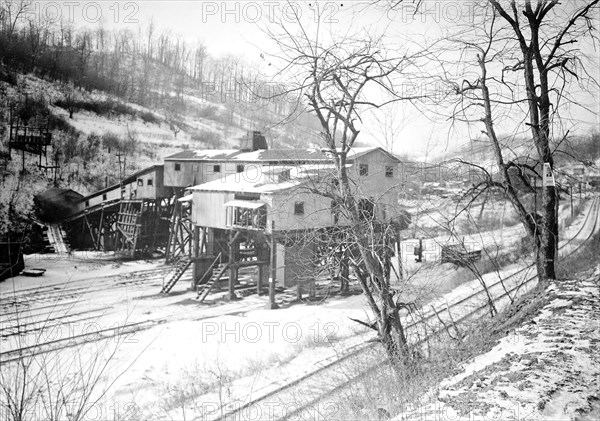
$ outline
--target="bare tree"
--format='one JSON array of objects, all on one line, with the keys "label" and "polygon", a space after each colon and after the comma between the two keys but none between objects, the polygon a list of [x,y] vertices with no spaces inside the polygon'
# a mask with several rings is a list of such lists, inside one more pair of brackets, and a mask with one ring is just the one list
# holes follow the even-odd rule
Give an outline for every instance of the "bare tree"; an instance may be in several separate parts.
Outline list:
[{"label": "bare tree", "polygon": [[410,362],[410,353],[400,315],[401,305],[391,285],[391,245],[395,238],[389,234],[394,230],[389,222],[377,221],[372,212],[377,200],[365,200],[348,169],[349,153],[360,135],[363,113],[373,110],[402,99],[413,99],[397,97],[393,89],[393,79],[412,68],[415,57],[386,55],[379,38],[348,37],[325,44],[315,35],[300,24],[298,19],[298,32],[294,33],[282,25],[277,33],[272,27],[266,30],[271,39],[277,43],[280,51],[272,59],[280,69],[276,77],[285,77],[295,83],[284,93],[304,101],[316,116],[320,124],[323,152],[329,155],[334,170],[332,179],[328,186],[315,189],[315,193],[331,198],[341,218],[346,221],[347,247],[345,252],[356,275],[375,318],[375,322],[361,322],[376,330],[380,340],[395,368],[399,368]]},{"label": "bare tree", "polygon": [[[127,335],[118,335],[112,340],[77,344],[75,350],[72,343],[48,352],[45,348],[48,344],[48,336],[61,331],[60,325],[56,325],[54,319],[58,315],[52,313],[35,323],[37,329],[32,329],[32,315],[20,312],[10,320],[6,320],[7,331],[6,345],[18,351],[13,361],[3,360],[0,366],[0,410],[7,419],[18,421],[37,419],[56,421],[68,419],[75,421],[89,419],[89,414],[98,410],[98,406],[108,395],[111,388],[142,354],[135,355],[130,363],[124,367],[117,364],[116,357],[118,352],[127,341]],[[61,337],[59,332],[55,341],[67,341],[69,337]]]},{"label": "bare tree", "polygon": [[33,0],[3,0],[0,3],[0,28],[6,37],[10,40],[15,32],[20,21],[21,20],[26,18],[28,13],[30,12],[33,6]]},{"label": "bare tree", "polygon": [[[582,41],[598,39],[593,17],[598,8],[598,1],[560,3],[556,1],[503,2],[492,0],[475,8],[475,21],[458,28],[459,32],[448,36],[449,45],[445,49],[453,54],[441,52],[437,59],[443,74],[442,79],[453,90],[452,118],[455,124],[464,123],[481,125],[493,153],[496,168],[492,170],[474,162],[463,162],[486,174],[482,181],[473,186],[469,194],[477,196],[489,188],[501,190],[517,212],[524,227],[535,245],[538,276],[541,282],[555,277],[558,237],[558,191],[554,186],[544,185],[541,191],[541,209],[539,214],[529,206],[519,191],[518,183],[527,182],[526,172],[538,178],[543,176],[544,166],[554,171],[554,158],[562,143],[569,133],[567,120],[562,113],[570,107],[585,107],[578,97],[578,93],[589,91],[590,86],[598,88],[598,81],[592,76],[582,48],[575,47]],[[535,188],[530,187],[532,192],[539,195]],[[520,159],[523,154],[527,160]]]}]

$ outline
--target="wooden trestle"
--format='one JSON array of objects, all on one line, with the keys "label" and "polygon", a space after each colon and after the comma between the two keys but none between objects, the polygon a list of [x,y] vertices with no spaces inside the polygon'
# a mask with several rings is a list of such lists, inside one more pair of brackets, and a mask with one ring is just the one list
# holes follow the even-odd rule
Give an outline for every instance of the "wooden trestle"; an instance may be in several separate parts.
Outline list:
[{"label": "wooden trestle", "polygon": [[118,199],[111,201],[107,201],[73,215],[64,222],[70,244],[75,248],[128,252],[132,257],[142,252],[147,252],[166,247],[172,203],[172,199],[150,199],[128,200]]}]

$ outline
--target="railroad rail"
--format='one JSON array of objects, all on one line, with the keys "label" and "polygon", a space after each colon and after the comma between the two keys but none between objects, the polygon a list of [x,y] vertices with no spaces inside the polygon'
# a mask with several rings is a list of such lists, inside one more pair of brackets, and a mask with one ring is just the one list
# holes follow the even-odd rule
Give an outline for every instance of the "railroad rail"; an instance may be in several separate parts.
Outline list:
[{"label": "railroad rail", "polygon": [[[379,359],[379,360],[369,363],[366,368],[350,378],[344,373],[343,380],[328,390],[311,399],[302,406],[298,406],[292,411],[287,412],[284,416],[277,418],[282,420],[291,419],[303,419],[301,414],[318,407],[318,403],[327,397],[331,396],[339,392],[353,384],[357,381],[369,375],[373,375],[389,365],[389,359]],[[489,303],[477,305],[477,306],[466,313],[456,318],[451,317],[447,320],[439,323],[441,326],[431,329],[428,333],[429,337],[422,337],[410,344],[415,347],[424,345],[429,338],[440,334],[446,332],[448,325],[458,325],[461,323],[474,318],[482,313],[489,311]],[[434,310],[434,314],[429,315],[423,319],[416,323],[411,323],[406,328],[408,336],[409,334],[408,329],[416,327],[421,324],[434,317],[439,318],[444,311],[449,313],[450,309],[458,306],[470,300],[475,296],[483,294],[484,290],[479,290],[473,294],[457,301],[440,310]],[[537,281],[537,274],[524,280],[508,290],[493,298],[494,304],[509,297],[511,293],[516,293],[527,284]],[[596,207],[594,223],[592,230],[592,234],[585,239],[570,254],[577,252],[594,234],[598,228],[598,220],[600,216],[598,209],[599,202],[595,199],[591,209],[587,216],[585,221],[578,233],[579,234],[587,222],[589,215],[593,214],[592,209],[594,205]],[[322,384],[336,375],[334,372],[327,374],[320,379],[319,383]],[[310,394],[310,388],[302,389],[303,395]],[[573,236],[567,243],[563,244],[563,249],[569,243],[577,237]],[[531,266],[509,276],[514,276],[531,267]],[[274,397],[275,393],[271,393],[270,398]],[[364,358],[358,360],[364,363]],[[316,370],[317,375],[326,373],[320,373]],[[227,415],[230,416],[236,413],[234,412]],[[218,421],[225,418],[219,417]],[[499,284],[499,282],[492,285],[495,286]],[[255,405],[260,404],[257,402],[252,404]],[[324,367],[325,370],[330,367]],[[354,356],[358,356],[357,352]],[[332,364],[331,368],[335,368]]]},{"label": "railroad rail", "polygon": [[[343,354],[314,363],[318,368],[283,385],[277,385],[231,410],[227,404],[211,414],[203,414],[204,419],[215,421],[234,419],[243,419],[244,412],[267,407],[273,409],[273,402],[289,402],[289,396],[301,396],[307,401],[302,405],[294,405],[294,410],[274,417],[278,419],[304,419],[301,414],[313,410],[318,410],[318,403],[377,370],[389,364],[388,360],[369,355],[378,344],[369,341],[347,348]],[[462,306],[484,294],[484,290],[480,289],[469,295],[432,311],[423,314],[420,320],[405,324],[405,331],[408,337],[421,326],[429,326],[428,320],[437,320],[444,314],[450,314],[451,309]],[[577,233],[564,243],[558,250],[564,250],[576,240],[590,222],[590,217],[594,215],[593,225],[590,234],[566,255],[574,254],[592,237],[598,227],[600,200],[595,196],[586,216]],[[436,335],[446,331],[446,326],[460,323],[488,310],[488,302],[479,304],[465,314],[439,323],[442,327],[430,329],[427,335]],[[517,292],[527,284],[537,280],[537,275],[528,277],[492,299],[495,303]],[[492,284],[487,286],[488,291],[509,280],[532,269],[535,264],[531,264]],[[367,360],[367,368],[352,376],[347,375],[356,364],[364,364]],[[414,346],[422,345],[428,338],[423,337],[410,344]],[[348,367],[339,367],[343,364]],[[340,381],[331,381],[336,378]]]},{"label": "railroad rail", "polygon": [[[17,316],[7,321],[2,320],[0,338],[5,341],[14,337],[18,347],[0,352],[0,365],[11,363],[25,357],[56,351],[87,343],[128,335],[168,322],[173,319],[168,317],[159,317],[136,322],[127,322],[114,327],[99,329],[98,324],[93,322],[100,317],[117,314],[112,307],[99,307],[73,313],[57,314],[58,303],[62,306],[73,306],[79,302],[77,297],[85,292],[98,292],[106,289],[106,285],[101,288],[95,288],[77,287],[75,293],[68,296],[74,300],[59,300],[56,304],[34,308],[33,314],[27,313],[27,322],[23,316],[25,310],[17,310],[1,314]],[[117,275],[102,277],[105,281],[109,282],[113,281],[122,286],[128,286],[140,284],[148,285],[148,274],[154,274],[154,285],[159,285],[162,280],[161,272],[166,268],[157,268],[129,274],[141,279],[119,280]],[[81,333],[70,331],[68,336],[48,341],[38,341],[45,336],[42,332],[60,331],[66,326],[74,326],[81,327]],[[196,321],[231,314],[240,313],[238,308],[230,312],[214,314],[210,314],[194,319]],[[21,335],[31,334],[39,331],[33,339],[36,343],[31,345],[27,344],[25,340],[21,340]],[[255,289],[255,286],[244,286],[237,290]],[[63,293],[64,289],[57,291],[50,289],[51,293]],[[40,309],[49,311],[45,313],[35,313]],[[91,281],[87,279],[73,282]],[[69,285],[68,282],[61,285]],[[50,299],[46,297],[44,301]]]},{"label": "railroad rail", "polygon": [[[81,279],[36,287],[20,289],[4,296],[0,298],[0,309],[17,306],[23,303],[27,305],[35,302],[54,301],[64,299],[66,295],[76,295],[80,293],[101,291],[109,287],[116,285],[122,285],[143,284],[159,280],[173,268],[171,267],[161,267],[122,274],[108,275],[100,277],[84,278]],[[0,315],[16,314],[16,312],[2,312]],[[56,304],[51,307],[55,308]]]},{"label": "railroad rail", "polygon": [[[264,388],[265,392],[233,410],[220,412],[214,419],[232,419],[246,409],[268,402],[296,388],[303,388],[303,394],[310,402],[285,416],[289,417],[311,408],[325,397],[335,393],[370,372],[385,365],[386,361],[369,354],[375,347],[375,343],[361,343],[345,350],[342,356],[334,356],[316,363],[318,368],[283,385]],[[159,317],[138,322],[128,323],[112,328],[103,329],[59,339],[21,347],[0,353],[0,365],[8,364],[29,356],[52,352],[92,342],[135,333],[167,322],[169,318]],[[423,324],[427,325],[427,320],[435,320],[442,313],[449,313],[450,309],[455,308],[483,294],[483,290],[479,290],[446,306],[424,315],[420,321],[406,324],[407,333]],[[99,279],[109,285],[116,283],[131,282],[146,283],[148,275],[153,274],[157,281],[163,277],[157,274],[170,268],[159,268],[127,274],[136,279],[128,280],[118,279],[123,275],[111,275],[100,278],[87,279],[87,281]],[[597,197],[595,197],[584,220],[576,234],[561,246],[559,250],[564,250],[577,239],[590,222],[591,215],[595,215],[591,232],[595,232],[597,228],[600,203]],[[355,365],[354,361],[369,362],[368,369],[349,379],[345,373],[340,380],[330,387],[324,385],[340,372],[340,364]],[[5,336],[35,332],[35,321],[18,327],[12,326]],[[487,310],[487,304],[478,305],[471,311],[458,317],[455,321],[459,322]],[[44,292],[62,294],[72,282],[46,286]],[[2,300],[10,300],[14,306],[16,298],[30,298],[31,292],[40,288],[29,288],[18,291],[18,295]],[[205,315],[193,320],[201,320],[241,312],[238,308],[229,312]],[[499,300],[523,287],[523,283],[519,283],[494,299]],[[583,239],[568,254],[574,253],[587,242],[591,235]],[[81,287],[73,287],[70,292],[91,292],[91,288]],[[510,275],[506,280],[531,269],[530,265]],[[318,391],[317,396],[313,396],[305,389]],[[487,287],[492,289],[503,281],[498,281]],[[63,316],[70,317],[84,315],[84,312]],[[524,283],[532,282],[537,277],[531,276]],[[445,330],[441,328],[428,333],[435,334]],[[54,322],[60,320],[60,316],[47,321]],[[3,313],[2,316],[20,313],[16,311],[11,313]],[[56,291],[56,287],[61,285],[65,287]],[[102,290],[106,287],[93,290]]]}]

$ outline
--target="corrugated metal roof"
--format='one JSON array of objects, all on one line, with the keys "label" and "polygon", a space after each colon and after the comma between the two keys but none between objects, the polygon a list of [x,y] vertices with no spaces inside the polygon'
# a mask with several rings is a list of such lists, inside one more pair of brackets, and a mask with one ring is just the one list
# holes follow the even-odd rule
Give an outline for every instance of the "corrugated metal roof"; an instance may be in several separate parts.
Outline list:
[{"label": "corrugated metal roof", "polygon": [[[236,150],[186,150],[167,157],[166,156],[165,161],[219,161],[262,162],[307,162],[328,161],[331,159],[324,150],[310,149],[274,149],[250,151]],[[347,159],[352,160],[378,149],[392,158],[397,160],[397,158],[378,147],[357,147],[350,150]]]},{"label": "corrugated metal roof", "polygon": [[209,161],[228,161],[232,160],[246,162],[283,161],[287,160],[292,161],[321,161],[327,158],[318,151],[313,149],[289,149],[287,150],[260,150],[254,151],[232,150],[188,150],[180,152],[165,158],[165,161],[172,160]]},{"label": "corrugated metal roof", "polygon": [[290,178],[282,180],[272,176],[280,169],[284,170],[288,168],[284,166],[280,167],[263,167],[248,175],[244,173],[233,174],[221,179],[210,181],[190,188],[190,190],[195,191],[232,192],[265,193],[270,193],[294,188],[306,183],[313,181],[318,184],[322,181],[324,177],[331,173],[334,167],[326,164],[314,164],[312,165],[303,165],[294,167],[290,174]]},{"label": "corrugated metal roof", "polygon": [[257,209],[261,207],[266,205],[266,203],[265,202],[257,201],[237,200],[233,200],[224,204],[224,206],[229,207],[236,207],[250,209]]}]

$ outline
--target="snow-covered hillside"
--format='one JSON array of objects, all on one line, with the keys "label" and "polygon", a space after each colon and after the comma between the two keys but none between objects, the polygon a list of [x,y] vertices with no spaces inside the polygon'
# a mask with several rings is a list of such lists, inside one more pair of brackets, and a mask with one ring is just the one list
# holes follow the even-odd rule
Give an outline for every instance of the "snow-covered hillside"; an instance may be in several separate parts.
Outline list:
[{"label": "snow-covered hillside", "polygon": [[516,313],[515,318],[524,317],[525,321],[508,319],[507,324],[523,323],[512,332],[507,326],[507,333],[492,350],[465,363],[462,367],[461,373],[446,379],[419,402],[407,411],[398,415],[394,420],[438,420],[442,419],[465,420],[596,420],[600,419],[600,355],[598,348],[600,341],[600,268],[584,279],[555,282],[539,293],[527,307],[534,310]]}]

